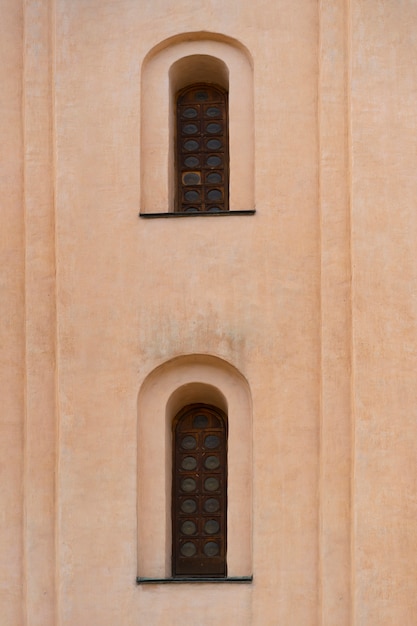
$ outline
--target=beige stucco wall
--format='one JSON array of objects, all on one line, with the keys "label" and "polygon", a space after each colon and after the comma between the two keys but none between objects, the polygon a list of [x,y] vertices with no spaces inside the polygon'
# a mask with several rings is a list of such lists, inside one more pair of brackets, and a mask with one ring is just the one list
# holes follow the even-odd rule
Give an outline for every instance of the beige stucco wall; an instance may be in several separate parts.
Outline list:
[{"label": "beige stucco wall", "polygon": [[1,24],[0,49],[0,82],[2,86],[0,93],[0,120],[2,141],[0,151],[1,184],[0,191],[1,221],[1,280],[2,296],[0,300],[1,323],[0,384],[3,399],[2,403],[0,449],[1,485],[0,546],[1,563],[0,572],[0,610],[7,625],[22,623],[23,609],[22,594],[23,556],[22,536],[23,528],[23,502],[22,498],[23,468],[22,452],[23,448],[24,391],[22,382],[24,378],[24,254],[23,250],[24,230],[22,199],[22,86],[22,7],[11,0],[2,4],[3,19]]},{"label": "beige stucco wall", "polygon": [[[225,624],[243,626],[414,626],[417,620],[415,570],[417,472],[415,467],[417,348],[414,244],[417,235],[416,192],[417,70],[415,66],[417,9],[413,0],[299,0],[202,2],[159,0],[1,0],[0,9],[2,168],[2,357],[0,373],[3,396],[1,451],[0,613],[2,626],[107,626]],[[252,536],[248,559],[255,581],[242,585],[136,585],[143,519],[137,503],[140,464],[141,396],[152,371],[181,355],[212,355],[247,383],[251,423],[251,489],[247,493],[249,514],[239,533]],[[183,32],[189,41],[236,41],[250,56],[250,77],[241,88],[253,84],[254,149],[245,178],[249,209],[256,205],[256,215],[177,219],[139,219],[144,173],[143,63],[151,50]],[[166,463],[165,442],[154,464]],[[162,163],[153,151],[149,163]],[[194,382],[204,384],[202,369]],[[169,76],[163,89],[169,99]]]},{"label": "beige stucco wall", "polygon": [[417,599],[413,572],[417,543],[414,521],[416,517],[416,381],[416,272],[415,245],[417,230],[415,203],[417,180],[413,173],[416,156],[416,124],[417,68],[408,60],[415,57],[417,46],[415,31],[417,8],[416,3],[381,3],[373,11],[367,2],[355,5],[352,15],[353,43],[352,76],[355,80],[352,89],[352,254],[354,270],[353,291],[354,329],[354,368],[355,456],[354,463],[355,541],[354,545],[356,614],[359,622],[395,624],[414,624],[417,616]]}]

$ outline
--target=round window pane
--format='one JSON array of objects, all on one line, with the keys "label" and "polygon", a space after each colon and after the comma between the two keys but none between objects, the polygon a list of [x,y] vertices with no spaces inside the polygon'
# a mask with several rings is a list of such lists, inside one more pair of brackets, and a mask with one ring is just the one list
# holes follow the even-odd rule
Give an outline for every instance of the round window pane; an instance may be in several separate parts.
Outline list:
[{"label": "round window pane", "polygon": [[204,510],[209,513],[214,513],[218,511],[220,507],[220,504],[218,499],[214,498],[209,498],[205,501],[204,506]]},{"label": "round window pane", "polygon": [[187,185],[193,185],[200,184],[201,180],[201,177],[199,173],[193,172],[188,172],[183,175],[183,183]]},{"label": "round window pane", "polygon": [[207,141],[207,148],[214,151],[220,150],[222,146],[222,142],[220,140],[216,139],[211,139]]},{"label": "round window pane", "polygon": [[204,546],[204,553],[207,557],[211,557],[215,556],[219,554],[219,546],[216,542],[210,541],[211,542],[207,542]]},{"label": "round window pane", "polygon": [[184,195],[184,199],[189,202],[195,202],[199,200],[200,198],[200,193],[196,190],[188,190],[190,191],[186,191]]},{"label": "round window pane", "polygon": [[209,520],[204,524],[204,529],[205,533],[210,534],[210,535],[217,534],[219,531],[220,526],[217,520]]},{"label": "round window pane", "polygon": [[182,116],[188,119],[191,119],[197,117],[198,113],[196,109],[192,107],[189,107],[184,110]]},{"label": "round window pane", "polygon": [[198,415],[196,415],[193,420],[193,428],[205,428],[208,424],[208,419],[206,415],[202,414]]},{"label": "round window pane", "polygon": [[195,491],[196,487],[196,482],[193,478],[187,477],[188,478],[184,478],[181,482],[181,487],[182,491],[186,492],[190,492]]},{"label": "round window pane", "polygon": [[220,461],[218,457],[213,455],[211,455],[205,458],[204,465],[205,467],[210,470],[217,469],[220,465]]},{"label": "round window pane", "polygon": [[221,112],[219,108],[215,107],[209,107],[206,111],[206,115],[211,118],[219,117],[221,116]]},{"label": "round window pane", "polygon": [[183,449],[195,449],[197,444],[196,440],[193,436],[189,435],[183,438],[181,442],[181,445]]},{"label": "round window pane", "polygon": [[210,477],[205,480],[204,485],[204,486],[206,490],[211,492],[213,491],[217,491],[219,488],[219,480],[214,477]]},{"label": "round window pane", "polygon": [[195,99],[198,101],[204,101],[208,100],[208,93],[205,91],[197,91],[195,95]]},{"label": "round window pane", "polygon": [[211,172],[207,175],[206,180],[207,182],[213,184],[217,184],[221,182],[222,180],[221,174],[217,172]]},{"label": "round window pane", "polygon": [[218,123],[209,123],[208,125],[207,123],[206,129],[209,134],[217,134],[221,133],[222,129],[221,125]]},{"label": "round window pane", "polygon": [[195,213],[199,212],[199,209],[196,207],[188,207],[184,208],[184,211],[188,213]]},{"label": "round window pane", "polygon": [[192,535],[196,533],[197,529],[196,525],[193,521],[187,520],[181,526],[181,532],[186,535]]},{"label": "round window pane", "polygon": [[181,554],[186,557],[191,557],[195,555],[196,553],[196,547],[194,543],[188,541],[182,545],[180,549]]},{"label": "round window pane", "polygon": [[221,165],[222,161],[220,157],[216,155],[209,155],[207,159],[207,165],[209,165],[211,167],[217,167]]},{"label": "round window pane", "polygon": [[204,439],[204,444],[206,448],[213,449],[218,447],[220,442],[219,437],[216,435],[209,435]]},{"label": "round window pane", "polygon": [[195,124],[184,124],[182,129],[185,134],[190,135],[196,134],[198,130],[198,126]]},{"label": "round window pane", "polygon": [[199,144],[197,141],[193,140],[188,140],[184,142],[184,146],[185,150],[190,151],[188,152],[195,151],[199,148]]},{"label": "round window pane", "polygon": [[222,194],[220,190],[218,189],[213,189],[209,191],[207,195],[209,200],[214,202],[222,199]]},{"label": "round window pane", "polygon": [[197,508],[197,505],[195,501],[191,499],[186,499],[182,502],[181,506],[181,510],[185,513],[190,514],[195,512]]},{"label": "round window pane", "polygon": [[224,209],[221,208],[217,206],[212,206],[207,209],[208,212],[218,213],[223,211]]},{"label": "round window pane", "polygon": [[187,166],[185,167],[194,168],[198,166],[200,162],[198,157],[194,156],[189,156],[185,158],[184,163]]},{"label": "round window pane", "polygon": [[197,462],[195,458],[190,456],[188,456],[183,458],[181,465],[182,468],[186,470],[193,470],[197,467]]}]

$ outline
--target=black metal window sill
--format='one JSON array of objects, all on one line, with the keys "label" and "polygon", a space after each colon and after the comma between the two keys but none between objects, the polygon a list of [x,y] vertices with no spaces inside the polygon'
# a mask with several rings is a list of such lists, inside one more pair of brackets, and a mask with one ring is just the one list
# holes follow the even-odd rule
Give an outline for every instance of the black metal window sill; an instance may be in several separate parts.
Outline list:
[{"label": "black metal window sill", "polygon": [[200,583],[236,583],[245,584],[252,583],[253,579],[253,576],[232,577],[221,578],[211,577],[193,577],[171,578],[159,578],[137,577],[136,581],[138,585],[147,584],[157,584]]},{"label": "black metal window sill", "polygon": [[175,212],[153,213],[139,213],[139,217],[142,218],[152,219],[159,218],[170,218],[193,217],[210,217],[246,215],[255,215],[255,208],[250,210],[238,210],[232,211],[210,212]]}]

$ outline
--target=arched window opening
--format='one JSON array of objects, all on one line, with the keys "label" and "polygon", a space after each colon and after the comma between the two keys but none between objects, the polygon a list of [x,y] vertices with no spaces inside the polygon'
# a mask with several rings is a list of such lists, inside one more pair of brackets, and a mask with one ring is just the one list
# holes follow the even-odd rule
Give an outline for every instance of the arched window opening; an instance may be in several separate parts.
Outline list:
[{"label": "arched window opening", "polygon": [[209,84],[194,84],[178,92],[176,99],[176,118],[177,122],[176,133],[176,212],[194,213],[201,212],[217,213],[229,210],[229,156],[228,133],[228,112],[227,93],[221,86]]},{"label": "arched window opening", "polygon": [[173,422],[173,470],[172,493],[172,577],[202,576],[227,577],[226,561],[227,487],[227,419],[223,411],[211,405],[193,404],[185,407],[178,413]]},{"label": "arched window opening", "polygon": [[[141,204],[140,217],[153,217],[179,214],[180,208],[178,189],[177,146],[177,100],[180,90],[203,83],[210,86],[220,86],[227,95],[228,139],[228,157],[226,161],[228,168],[228,191],[225,195],[227,206],[218,215],[238,215],[242,213],[253,214],[255,209],[254,126],[254,88],[253,59],[248,49],[240,41],[222,34],[203,32],[184,32],[160,42],[148,52],[143,61],[141,79]],[[216,215],[216,213],[202,212],[193,213],[189,211],[180,215]]]},{"label": "arched window opening", "polygon": [[[192,578],[197,581],[215,577],[226,581],[230,578],[250,577],[252,572],[252,406],[250,387],[246,379],[233,365],[216,356],[195,353],[176,357],[160,364],[142,380],[138,397],[137,461],[138,573],[138,583],[148,580],[170,580],[174,577],[178,581]],[[176,512],[176,498],[181,496],[175,474],[175,457],[176,425],[178,420],[188,409],[202,406],[214,410],[216,416],[220,415],[227,442],[227,467],[223,468],[225,479],[223,490],[227,503],[224,527],[220,530],[225,538],[224,547],[225,559],[223,565],[224,575],[178,575],[173,564],[173,547],[179,540],[177,530],[173,535],[174,519],[178,519]]]}]

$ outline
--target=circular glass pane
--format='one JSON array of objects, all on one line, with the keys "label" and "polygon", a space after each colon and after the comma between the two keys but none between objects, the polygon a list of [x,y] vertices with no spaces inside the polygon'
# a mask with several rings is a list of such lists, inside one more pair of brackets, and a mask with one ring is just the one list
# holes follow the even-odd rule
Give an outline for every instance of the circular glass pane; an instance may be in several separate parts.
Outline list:
[{"label": "circular glass pane", "polygon": [[199,144],[197,141],[193,140],[188,140],[184,142],[184,146],[185,150],[190,151],[190,152],[193,151],[197,150],[199,148]]},{"label": "circular glass pane", "polygon": [[185,167],[194,168],[198,166],[200,161],[199,160],[196,156],[189,156],[185,158],[184,163],[187,166]]},{"label": "circular glass pane", "polygon": [[222,212],[223,210],[222,208],[215,206],[207,209],[208,212],[211,212],[215,213]]},{"label": "circular glass pane", "polygon": [[211,542],[207,542],[204,546],[204,552],[206,556],[211,557],[215,556],[219,554],[219,546],[216,542],[210,541]]},{"label": "circular glass pane", "polygon": [[189,107],[184,110],[182,116],[188,119],[189,119],[197,117],[197,111],[195,108]]},{"label": "circular glass pane", "polygon": [[219,486],[219,480],[214,477],[210,477],[205,480],[204,485],[205,489],[210,492],[218,490]]},{"label": "circular glass pane", "polygon": [[207,182],[213,184],[217,184],[221,182],[222,178],[220,173],[216,172],[211,172],[207,175],[206,180]]},{"label": "circular glass pane", "polygon": [[187,185],[193,185],[198,184],[201,182],[201,178],[199,173],[193,172],[188,172],[183,175],[183,183]]},{"label": "circular glass pane", "polygon": [[191,542],[186,541],[182,546],[181,545],[180,551],[183,556],[187,557],[191,557],[195,555],[196,553],[196,546]]},{"label": "circular glass pane", "polygon": [[192,135],[198,132],[198,126],[195,124],[190,124],[192,123],[188,124],[184,124],[183,127],[183,132],[188,135]]},{"label": "circular glass pane", "polygon": [[204,506],[204,510],[209,513],[214,513],[218,511],[220,507],[220,504],[218,499],[214,498],[209,498],[205,501]]},{"label": "circular glass pane", "polygon": [[186,470],[192,470],[196,468],[197,464],[196,458],[189,456],[183,458],[181,465],[182,468]]},{"label": "circular glass pane", "polygon": [[189,514],[195,512],[197,508],[197,505],[195,501],[191,499],[187,499],[182,502],[181,506],[181,510],[185,513]]},{"label": "circular glass pane", "polygon": [[221,113],[220,109],[216,107],[209,107],[206,111],[206,115],[211,118],[220,117]]},{"label": "circular glass pane", "polygon": [[200,193],[196,190],[189,190],[191,191],[186,191],[184,195],[185,200],[189,202],[194,202],[199,200],[200,198]]},{"label": "circular glass pane", "polygon": [[205,533],[213,535],[214,534],[218,533],[220,526],[217,520],[209,520],[204,524],[204,529]]},{"label": "circular glass pane", "polygon": [[221,165],[222,161],[220,157],[216,155],[209,155],[207,159],[207,165],[209,165],[211,167],[217,167]]},{"label": "circular glass pane", "polygon": [[214,151],[220,150],[222,146],[222,142],[220,140],[216,139],[211,139],[207,141],[207,148]]},{"label": "circular glass pane", "polygon": [[206,127],[207,132],[211,134],[217,134],[221,133],[222,128],[220,124],[218,123],[208,123]]},{"label": "circular glass pane", "polygon": [[193,420],[193,428],[205,428],[208,424],[208,419],[206,415],[202,414],[198,415],[196,415]]},{"label": "circular glass pane", "polygon": [[218,447],[220,442],[219,437],[215,435],[209,435],[204,439],[204,444],[206,448],[213,449]]},{"label": "circular glass pane", "polygon": [[217,201],[221,200],[222,196],[222,194],[220,190],[216,189],[213,189],[209,191],[207,195],[209,200],[212,201]]},{"label": "circular glass pane", "polygon": [[183,438],[181,442],[181,447],[188,450],[191,449],[195,449],[197,444],[196,440],[193,436],[189,435]]},{"label": "circular glass pane", "polygon": [[199,209],[196,207],[187,207],[183,210],[186,212],[191,213],[195,213],[199,212]]},{"label": "circular glass pane", "polygon": [[195,534],[197,529],[196,525],[193,521],[187,520],[181,526],[181,532],[186,535],[191,535]]},{"label": "circular glass pane", "polygon": [[204,91],[198,91],[195,95],[195,99],[199,101],[204,101],[208,99],[208,93]]},{"label": "circular glass pane", "polygon": [[181,487],[182,491],[186,492],[190,492],[195,491],[196,487],[196,482],[193,478],[187,477],[188,478],[184,478],[181,482]]},{"label": "circular glass pane", "polygon": [[213,455],[211,455],[205,458],[204,465],[205,467],[210,470],[217,469],[220,465],[220,461],[218,457]]}]

